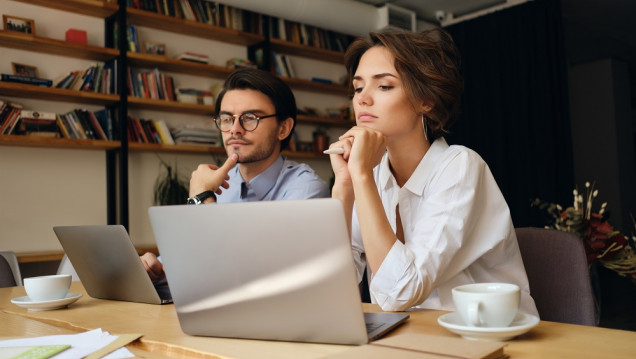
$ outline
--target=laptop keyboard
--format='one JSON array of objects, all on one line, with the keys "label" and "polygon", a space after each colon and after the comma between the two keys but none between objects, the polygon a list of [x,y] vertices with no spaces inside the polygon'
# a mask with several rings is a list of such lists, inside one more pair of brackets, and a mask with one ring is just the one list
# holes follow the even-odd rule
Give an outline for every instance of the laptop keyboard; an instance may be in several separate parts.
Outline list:
[{"label": "laptop keyboard", "polygon": [[383,325],[383,323],[379,322],[368,322],[367,321],[366,326],[367,333],[370,333],[377,329]]}]

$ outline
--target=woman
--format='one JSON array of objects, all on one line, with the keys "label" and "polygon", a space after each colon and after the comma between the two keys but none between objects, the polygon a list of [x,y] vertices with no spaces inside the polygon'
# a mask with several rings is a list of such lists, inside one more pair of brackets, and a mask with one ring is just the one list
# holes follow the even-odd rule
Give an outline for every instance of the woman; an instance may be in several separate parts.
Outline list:
[{"label": "woman", "polygon": [[410,33],[398,31],[371,34],[369,39],[359,39],[348,49],[345,60],[354,95],[352,100],[357,124],[329,147],[344,149],[344,153],[330,155],[335,178],[332,196],[342,201],[351,227],[352,247],[360,280],[367,267],[371,299],[385,310],[398,311],[413,307],[454,310],[450,289],[461,284],[480,282],[505,282],[518,284],[521,289],[521,312],[537,315],[535,304],[529,294],[529,288],[508,207],[488,167],[478,154],[463,146],[449,146],[442,137],[456,115],[463,83],[458,66],[459,56],[452,39],[445,31],[437,29],[421,33]]}]

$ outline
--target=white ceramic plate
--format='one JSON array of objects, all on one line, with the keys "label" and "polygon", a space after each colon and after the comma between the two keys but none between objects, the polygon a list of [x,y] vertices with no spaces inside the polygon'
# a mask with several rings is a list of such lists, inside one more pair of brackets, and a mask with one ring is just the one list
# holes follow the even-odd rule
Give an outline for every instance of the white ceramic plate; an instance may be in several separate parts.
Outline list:
[{"label": "white ceramic plate", "polygon": [[32,311],[43,310],[51,310],[63,308],[74,302],[78,300],[83,295],[80,293],[68,293],[66,297],[61,299],[49,301],[31,301],[28,296],[18,297],[11,300],[12,303],[18,305],[18,306],[27,308]]},{"label": "white ceramic plate", "polygon": [[539,318],[533,315],[518,313],[509,327],[474,327],[465,325],[458,312],[453,312],[442,315],[438,319],[438,323],[453,333],[461,335],[463,338],[473,340],[481,340],[502,341],[509,340],[517,336],[527,332],[539,323]]}]

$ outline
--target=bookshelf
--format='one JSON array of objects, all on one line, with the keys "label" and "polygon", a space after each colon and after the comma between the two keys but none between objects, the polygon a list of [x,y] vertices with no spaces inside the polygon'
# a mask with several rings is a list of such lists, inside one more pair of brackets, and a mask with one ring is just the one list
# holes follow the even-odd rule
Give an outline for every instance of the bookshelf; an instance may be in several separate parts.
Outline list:
[{"label": "bookshelf", "polygon": [[314,47],[278,39],[269,39],[271,48],[273,50],[282,53],[304,57],[309,57],[318,60],[342,64],[344,63],[344,53],[336,51]]},{"label": "bookshelf", "polygon": [[36,52],[41,53],[45,53],[68,57],[99,61],[103,62],[113,59],[118,56],[119,52],[118,50],[74,43],[19,33],[1,30],[0,33],[0,46]]},{"label": "bookshelf", "polygon": [[[149,69],[158,69],[163,72],[213,79],[221,81],[234,69],[223,66],[185,61],[165,56],[127,51],[125,40],[115,44],[115,48],[77,44],[42,36],[0,31],[0,47],[87,61],[104,62],[114,60],[118,61],[118,90],[116,94],[109,94],[53,88],[6,82],[0,82],[0,97],[20,98],[80,105],[91,105],[109,108],[119,119],[118,130],[120,138],[126,134],[127,121],[120,121],[133,111],[148,111],[153,113],[207,117],[214,113],[214,106],[126,96],[125,72],[126,68]],[[112,43],[112,27],[115,22],[143,27],[207,41],[213,40],[239,47],[248,48],[268,44],[272,50],[309,59],[341,65],[343,61],[343,53],[270,38],[264,35],[202,23],[128,7],[119,7],[117,3],[94,0],[12,0],[15,2],[77,14],[85,15],[104,22],[105,44]],[[102,151],[106,154],[107,224],[121,223],[128,228],[128,185],[138,180],[129,176],[128,167],[129,156],[136,154],[157,154],[176,155],[196,158],[225,157],[225,150],[221,147],[181,144],[173,145],[129,142],[126,138],[114,141],[67,139],[63,138],[44,138],[28,136],[5,135],[0,137],[0,146],[20,148],[81,150],[94,153]],[[347,90],[342,85],[322,83],[299,78],[282,78],[294,91],[299,90],[311,94],[341,96],[344,103]],[[352,126],[352,122],[324,116],[298,115],[298,126],[320,126],[324,128],[346,129]],[[294,152],[286,151],[282,154],[296,160],[318,161],[328,164],[328,157],[310,152]],[[29,17],[26,13],[13,15]],[[144,186],[151,187],[147,179]]]},{"label": "bookshelf", "polygon": [[116,3],[94,0],[61,0],[57,1],[45,0],[12,0],[19,2],[50,8],[86,15],[103,19],[111,16],[115,14],[119,8]]},{"label": "bookshelf", "polygon": [[43,87],[25,84],[5,82],[0,82],[0,96],[6,96],[37,99],[51,101],[58,101],[72,103],[100,105],[103,106],[111,106],[116,105],[119,99],[117,95],[112,95],[84,91],[80,91]]},{"label": "bookshelf", "polygon": [[7,146],[37,147],[46,148],[80,149],[87,150],[117,150],[120,146],[120,142],[118,141],[91,140],[71,139],[47,138],[34,136],[10,135],[0,136],[0,145]]},{"label": "bookshelf", "polygon": [[186,35],[246,46],[252,45],[263,41],[264,37],[260,35],[226,28],[184,19],[177,18],[144,10],[126,7],[127,21],[131,24],[148,27],[160,30]]}]

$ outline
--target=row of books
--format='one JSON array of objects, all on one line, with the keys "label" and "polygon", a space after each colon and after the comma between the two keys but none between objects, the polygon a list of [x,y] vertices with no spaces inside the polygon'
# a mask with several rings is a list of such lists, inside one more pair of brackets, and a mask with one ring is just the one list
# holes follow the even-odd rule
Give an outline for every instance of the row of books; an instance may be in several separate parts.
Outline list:
[{"label": "row of books", "polygon": [[[135,25],[127,25],[127,42],[128,46],[127,50],[130,52],[137,53],[142,52],[141,49],[139,38],[137,34],[137,30]],[[114,31],[117,31],[116,27]]]},{"label": "row of books", "polygon": [[333,32],[335,31],[325,30],[317,27],[286,20],[281,18],[271,17],[269,23],[269,33],[272,38],[288,41],[318,48],[341,52],[344,52],[353,41],[354,37],[349,35]]},{"label": "row of books", "polygon": [[220,131],[212,124],[205,125],[205,124],[196,125],[192,124],[181,124],[173,129],[172,133],[175,143],[180,144],[196,144],[212,146],[221,146],[221,138]]},{"label": "row of books", "polygon": [[52,82],[52,87],[66,89],[81,91],[88,91],[106,94],[110,94],[115,93],[115,84],[116,70],[115,61],[110,61],[106,63],[96,63],[83,70],[75,70],[61,76]]},{"label": "row of books", "polygon": [[209,24],[215,26],[224,27],[236,30],[264,35],[263,28],[263,15],[249,11],[207,0],[128,0],[127,5],[131,7],[183,19]]},{"label": "row of books", "polygon": [[105,109],[93,112],[83,109],[76,109],[67,113],[61,114],[50,112],[27,110],[20,104],[0,100],[0,135],[24,135],[45,137],[83,139],[113,140],[113,123],[109,112]]},{"label": "row of books", "polygon": [[[334,51],[344,52],[354,39],[352,36],[280,18],[268,16],[207,0],[128,0],[128,6],[165,15],[232,29],[264,35],[269,34],[271,38],[283,40]],[[270,24],[266,28],[265,24]]]},{"label": "row of books", "polygon": [[214,106],[214,97],[211,91],[202,90],[187,88],[177,88],[176,91],[177,97],[177,101],[184,103],[200,104]]},{"label": "row of books", "polygon": [[272,66],[275,73],[280,76],[291,78],[295,78],[295,73],[292,66],[289,56],[283,54],[279,54],[274,51],[271,51],[272,59]]},{"label": "row of books", "polygon": [[221,137],[217,128],[212,125],[205,125],[181,124],[175,128],[170,129],[164,120],[160,120],[133,118],[129,117],[128,138],[129,142],[159,144],[196,144],[210,146],[219,146],[221,143]]},{"label": "row of books", "polygon": [[83,109],[76,109],[67,113],[57,115],[58,120],[57,123],[64,138],[86,139],[107,140],[114,140],[114,128],[112,118],[108,110],[104,109],[94,112]]},{"label": "row of books", "polygon": [[23,107],[21,104],[12,102],[0,101],[0,135],[11,134],[19,120],[21,112]]},{"label": "row of books", "polygon": [[162,74],[157,68],[151,71],[139,71],[128,67],[127,80],[128,95],[144,98],[153,99],[157,99],[169,101],[176,101],[177,99],[175,91],[174,78],[170,75]]},{"label": "row of books", "polygon": [[165,121],[163,120],[150,120],[128,117],[128,138],[129,142],[162,144],[175,144],[171,133]]}]

